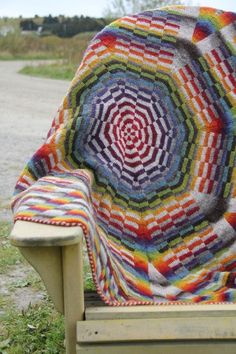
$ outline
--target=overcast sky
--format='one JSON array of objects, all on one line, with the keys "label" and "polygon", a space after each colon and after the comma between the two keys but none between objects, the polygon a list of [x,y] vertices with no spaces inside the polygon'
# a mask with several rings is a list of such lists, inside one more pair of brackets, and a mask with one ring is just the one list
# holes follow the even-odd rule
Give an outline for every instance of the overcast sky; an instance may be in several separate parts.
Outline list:
[{"label": "overcast sky", "polygon": [[[85,15],[97,17],[101,17],[103,15],[105,7],[112,1],[106,0],[0,0],[0,17],[5,16],[17,17],[21,15],[25,17],[32,17],[36,14],[44,16],[49,14],[56,15],[62,14],[71,16],[76,15]],[[236,0],[188,0],[194,5],[200,4],[206,6],[215,7],[221,9],[228,10],[236,12]]]}]

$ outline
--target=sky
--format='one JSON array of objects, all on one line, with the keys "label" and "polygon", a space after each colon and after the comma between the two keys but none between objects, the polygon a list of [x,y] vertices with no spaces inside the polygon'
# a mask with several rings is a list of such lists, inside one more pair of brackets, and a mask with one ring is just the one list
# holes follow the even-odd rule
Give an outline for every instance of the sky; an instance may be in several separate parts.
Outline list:
[{"label": "sky", "polygon": [[[32,17],[36,14],[40,16],[44,16],[50,14],[54,16],[61,14],[70,16],[77,15],[84,15],[96,17],[102,17],[105,9],[111,1],[107,0],[0,0],[0,17],[6,16],[11,17],[17,17],[21,15],[24,17]],[[203,5],[236,12],[236,0],[187,0],[194,5]]]}]

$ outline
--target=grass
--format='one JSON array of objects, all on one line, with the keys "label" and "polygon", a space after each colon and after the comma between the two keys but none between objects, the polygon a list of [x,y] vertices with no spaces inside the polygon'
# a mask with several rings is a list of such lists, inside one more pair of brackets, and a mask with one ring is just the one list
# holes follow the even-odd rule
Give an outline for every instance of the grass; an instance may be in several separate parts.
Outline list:
[{"label": "grass", "polygon": [[9,267],[17,264],[17,262],[22,262],[23,259],[19,252],[16,248],[11,246],[8,237],[10,230],[11,226],[10,223],[5,222],[1,222],[0,225],[0,275],[2,272],[2,274],[6,272],[9,268]]},{"label": "grass", "polygon": [[[54,308],[50,300],[45,294],[45,299],[39,305],[31,306],[26,310],[20,312],[14,305],[10,297],[4,296],[0,292],[0,354],[40,354],[44,353],[51,354],[61,354],[65,352],[63,344],[64,338],[64,323],[63,316],[58,313]],[[0,277],[8,274],[13,267],[18,264],[24,262],[18,250],[10,245],[8,237],[11,228],[11,224],[6,222],[0,222]],[[27,275],[25,279],[16,279],[9,285],[8,289],[10,293],[18,288],[22,288],[30,286],[34,289],[39,290],[45,289],[38,275],[33,271]]]},{"label": "grass", "polygon": [[46,37],[39,37],[35,35],[22,36],[17,30],[16,32],[7,34],[6,36],[0,38],[0,60],[25,59],[51,59],[61,58],[64,52],[64,48],[65,46],[63,42],[60,38],[52,36]]},{"label": "grass", "polygon": [[57,354],[65,352],[63,343],[64,339],[64,324],[63,317],[55,311],[51,302],[48,299],[47,302],[36,306],[31,306],[25,311],[19,313],[14,309],[9,309],[3,317],[2,322],[3,327],[0,336],[0,354],[40,354],[44,353],[51,354]]},{"label": "grass", "polygon": [[[0,294],[0,354],[30,354],[34,353],[40,354],[44,353],[51,354],[65,353],[63,344],[64,338],[64,326],[63,317],[57,313],[48,297],[40,305],[31,306],[25,311],[19,311],[14,305],[9,297]],[[11,246],[8,239],[9,232],[12,224],[5,222],[0,222],[0,273],[6,275],[14,265],[24,262],[16,248]],[[36,289],[42,287],[41,282],[36,274],[33,270],[25,279],[15,280],[9,286],[8,290],[13,293],[16,288],[22,288],[30,286]]]},{"label": "grass", "polygon": [[20,30],[16,31],[15,33],[10,33],[4,37],[0,37],[0,60],[18,60],[51,59],[62,59],[58,63],[41,65],[37,67],[35,66],[27,66],[20,72],[27,75],[58,79],[71,80],[73,77],[76,69],[82,60],[83,54],[89,42],[94,37],[95,32],[82,33],[70,38],[61,38],[54,36],[40,37],[37,35],[33,34],[25,36],[20,34]]},{"label": "grass", "polygon": [[[46,294],[44,286],[36,272],[32,269],[24,278],[14,279],[8,287],[9,294],[13,293],[19,288],[31,287],[35,291],[45,292],[45,297],[38,305],[30,306],[25,311],[19,311],[14,304],[10,296],[3,296],[0,290],[0,354],[60,354],[65,353],[63,344],[64,338],[64,321],[63,316],[56,311],[51,301]],[[0,222],[0,277],[8,274],[19,264],[26,263],[15,247],[11,246],[8,237],[11,228],[11,224],[6,222]],[[84,285],[86,290],[95,290],[88,262],[84,262]]]},{"label": "grass", "polygon": [[10,26],[14,28],[14,33],[9,33],[5,36],[0,36],[0,60],[14,60],[59,59],[63,60],[56,64],[47,64],[37,67],[26,66],[21,72],[27,75],[58,79],[71,80],[73,77],[76,69],[82,60],[83,54],[88,45],[88,43],[94,36],[96,32],[87,32],[81,33],[71,38],[60,38],[53,35],[41,37],[35,34],[22,35],[20,30],[19,19],[6,19],[0,18],[0,28],[3,26]]},{"label": "grass", "polygon": [[72,80],[74,76],[75,72],[76,69],[74,65],[70,64],[62,63],[55,63],[51,64],[47,64],[35,66],[26,66],[22,68],[19,72],[22,74],[24,74],[32,76],[49,78],[65,80]]},{"label": "grass", "polygon": [[14,55],[7,52],[1,52],[0,55],[0,61],[11,61],[20,60],[24,61],[31,60],[52,60],[59,59],[61,58],[57,57],[50,53],[38,52],[33,52],[24,54]]}]

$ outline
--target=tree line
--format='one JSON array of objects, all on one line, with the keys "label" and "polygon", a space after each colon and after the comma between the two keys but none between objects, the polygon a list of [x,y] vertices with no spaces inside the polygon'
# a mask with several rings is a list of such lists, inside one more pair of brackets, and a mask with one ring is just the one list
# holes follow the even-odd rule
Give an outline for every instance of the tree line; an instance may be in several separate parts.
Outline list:
[{"label": "tree line", "polygon": [[42,34],[52,34],[61,37],[71,37],[79,33],[86,32],[94,32],[99,31],[112,21],[115,18],[129,14],[133,14],[150,9],[158,8],[169,5],[174,5],[186,3],[191,0],[110,0],[109,5],[104,12],[104,17],[98,18],[83,16],[66,17],[62,15],[54,17],[50,15],[40,18],[36,15],[33,19],[24,19],[20,21],[20,26],[23,31],[37,31]]},{"label": "tree line", "polygon": [[68,17],[62,16],[58,16],[54,17],[50,15],[43,17],[40,22],[38,16],[33,19],[24,19],[20,21],[20,27],[22,31],[38,31],[39,34],[52,34],[61,37],[71,37],[79,33],[86,32],[92,32],[99,31],[111,21],[111,19],[103,18],[95,18],[81,15],[81,16]]}]

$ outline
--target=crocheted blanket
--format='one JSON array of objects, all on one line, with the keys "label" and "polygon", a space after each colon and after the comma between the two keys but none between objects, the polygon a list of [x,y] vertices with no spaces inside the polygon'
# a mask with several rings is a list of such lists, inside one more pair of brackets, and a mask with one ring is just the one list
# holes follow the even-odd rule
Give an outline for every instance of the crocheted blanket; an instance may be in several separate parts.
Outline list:
[{"label": "crocheted blanket", "polygon": [[27,220],[47,224],[71,226],[79,225],[84,229],[93,276],[98,292],[107,303],[113,305],[155,304],[164,303],[232,302],[236,300],[236,178],[235,160],[236,140],[236,83],[235,79],[236,63],[236,14],[208,8],[189,7],[179,6],[160,9],[122,18],[109,25],[94,38],[88,48],[65,97],[54,119],[46,140],[29,162],[18,180],[12,205],[16,220]]}]

